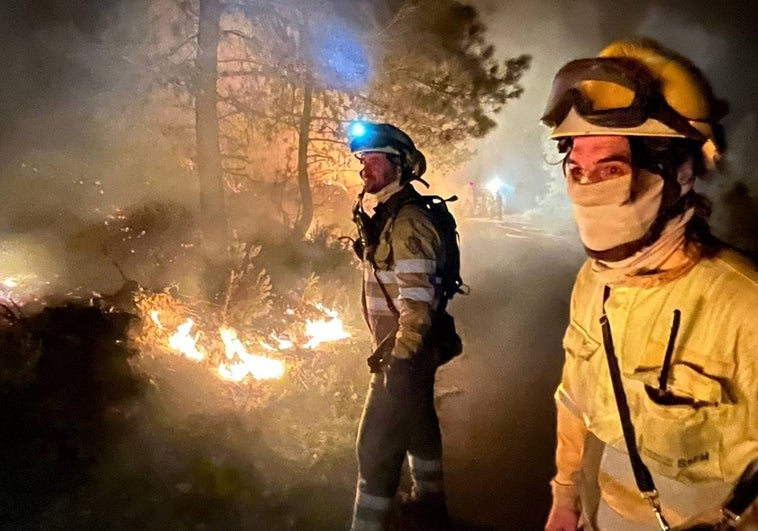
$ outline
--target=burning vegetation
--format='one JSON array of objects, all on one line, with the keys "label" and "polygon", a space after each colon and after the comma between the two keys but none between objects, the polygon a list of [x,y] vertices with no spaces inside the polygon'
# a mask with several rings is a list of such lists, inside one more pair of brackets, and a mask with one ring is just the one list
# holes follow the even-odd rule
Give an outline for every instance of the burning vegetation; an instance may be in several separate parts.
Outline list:
[{"label": "burning vegetation", "polygon": [[[0,334],[3,356],[0,362],[0,421],[4,435],[0,447],[5,473],[0,481],[0,520],[15,528],[117,528],[137,525],[151,529],[326,529],[343,527],[349,512],[355,475],[353,444],[365,387],[365,354],[370,347],[357,310],[351,303],[350,278],[358,279],[355,264],[347,251],[311,242],[309,258],[300,264],[312,273],[268,274],[261,246],[238,245],[225,296],[215,303],[182,294],[174,286],[157,291],[130,280],[118,292],[49,302],[24,291],[36,283],[4,278]],[[299,277],[300,283],[280,291],[278,280]],[[320,278],[315,271],[329,269],[340,274]]]}]

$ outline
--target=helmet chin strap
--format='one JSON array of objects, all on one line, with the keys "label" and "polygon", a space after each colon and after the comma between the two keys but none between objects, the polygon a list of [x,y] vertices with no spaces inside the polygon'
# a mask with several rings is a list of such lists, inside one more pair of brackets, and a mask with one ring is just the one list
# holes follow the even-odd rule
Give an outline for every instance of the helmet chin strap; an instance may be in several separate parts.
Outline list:
[{"label": "helmet chin strap", "polygon": [[417,181],[423,184],[426,188],[430,187],[429,183],[426,181],[421,177],[412,176],[411,178],[404,181],[406,183],[408,183],[413,181]]}]

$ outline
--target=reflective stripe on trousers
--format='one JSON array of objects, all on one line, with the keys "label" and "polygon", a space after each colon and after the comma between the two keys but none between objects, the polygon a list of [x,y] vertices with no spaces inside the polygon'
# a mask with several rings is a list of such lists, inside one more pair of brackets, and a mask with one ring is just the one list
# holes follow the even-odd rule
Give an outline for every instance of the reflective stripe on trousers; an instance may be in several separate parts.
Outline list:
[{"label": "reflective stripe on trousers", "polygon": [[429,494],[441,493],[444,489],[442,466],[442,459],[423,459],[415,455],[408,453],[408,461],[410,474],[413,484],[413,489],[412,493],[414,497],[422,497]]},{"label": "reflective stripe on trousers", "polygon": [[375,496],[362,492],[360,482],[355,492],[356,494],[353,516],[350,531],[384,531],[391,501],[390,497]]},{"label": "reflective stripe on trousers", "polygon": [[418,483],[414,482],[420,490],[436,488],[442,491],[441,464],[441,438],[438,419],[433,402],[433,378],[413,396],[400,401],[390,396],[383,385],[383,372],[372,376],[371,382],[358,433],[357,452],[359,473],[354,520],[360,516],[361,500],[393,499],[399,486],[403,462],[407,454],[412,455],[412,462],[415,466]]}]

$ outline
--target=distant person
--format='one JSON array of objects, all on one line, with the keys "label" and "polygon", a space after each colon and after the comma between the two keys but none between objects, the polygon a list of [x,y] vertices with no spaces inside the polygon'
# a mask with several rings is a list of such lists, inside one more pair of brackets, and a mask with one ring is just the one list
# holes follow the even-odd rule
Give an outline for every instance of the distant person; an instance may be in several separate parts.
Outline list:
[{"label": "distant person", "polygon": [[496,191],[494,195],[495,197],[495,215],[498,220],[502,220],[503,214],[503,199],[500,191]]},{"label": "distant person", "polygon": [[464,192],[463,205],[462,209],[464,217],[473,217],[475,213],[476,207],[475,208],[476,202],[475,183],[472,181],[468,183]]},{"label": "distant person", "polygon": [[[401,518],[406,522],[424,523],[423,529],[444,529],[447,524],[447,511],[442,466],[442,449],[439,423],[433,401],[433,383],[437,367],[459,353],[461,348],[452,317],[445,311],[447,301],[461,288],[455,224],[443,201],[433,201],[417,192],[411,183],[421,178],[426,168],[425,158],[407,134],[390,124],[360,123],[349,133],[350,150],[357,155],[363,167],[360,173],[364,183],[353,212],[359,233],[355,251],[364,263],[362,304],[375,349],[368,361],[372,377],[359,429],[357,448],[359,475],[351,531],[386,530],[392,501],[399,487],[403,463],[407,457],[413,492],[401,503]],[[371,218],[363,210],[363,194],[373,194],[378,203]]]},{"label": "distant person", "polygon": [[569,324],[564,337],[565,361],[557,393],[557,473],[551,482],[553,501],[545,528],[549,531],[600,530],[625,531],[683,528],[702,523],[697,529],[758,529],[755,499],[758,489],[758,366],[758,273],[754,264],[712,236],[708,226],[708,202],[693,190],[694,181],[712,168],[724,145],[720,120],[726,113],[726,103],[716,100],[705,77],[690,61],[650,40],[613,42],[596,57],[571,61],[558,71],[542,122],[551,127],[561,153],[568,194],[584,248],[589,257],[578,274],[571,297]]}]

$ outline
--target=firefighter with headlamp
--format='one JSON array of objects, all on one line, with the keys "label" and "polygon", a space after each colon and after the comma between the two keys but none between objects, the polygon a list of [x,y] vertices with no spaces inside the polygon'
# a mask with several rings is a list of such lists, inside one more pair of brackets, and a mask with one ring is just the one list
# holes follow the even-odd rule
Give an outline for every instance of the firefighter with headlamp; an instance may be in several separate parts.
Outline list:
[{"label": "firefighter with headlamp", "polygon": [[[444,529],[447,517],[442,471],[440,427],[433,401],[434,370],[439,366],[435,350],[429,347],[427,336],[446,300],[441,281],[446,264],[444,241],[424,207],[422,197],[410,183],[421,179],[426,167],[425,158],[407,134],[393,125],[361,122],[348,129],[349,148],[359,159],[363,167],[360,173],[364,186],[352,212],[360,234],[355,248],[363,263],[363,310],[376,349],[368,361],[372,377],[359,429],[357,448],[359,475],[351,531],[384,530],[388,524],[391,502],[398,490],[403,464],[407,456],[413,491],[402,507],[404,519],[424,520],[433,529]],[[372,217],[363,210],[363,194],[372,194],[378,202]]]},{"label": "firefighter with headlamp", "polygon": [[685,528],[702,523],[707,529],[758,529],[754,500],[758,486],[755,475],[740,478],[758,458],[758,320],[753,316],[758,303],[758,273],[753,263],[712,236],[707,222],[708,202],[693,190],[694,182],[714,166],[724,146],[720,120],[726,112],[726,105],[716,100],[702,73],[683,57],[650,40],[612,42],[596,58],[573,60],[558,71],[543,119],[562,154],[567,189],[582,243],[589,257],[578,274],[572,293],[569,324],[564,337],[565,360],[560,384],[556,392],[557,416],[556,474],[551,482],[553,501],[545,530],[572,531],[580,528],[622,531]]}]

